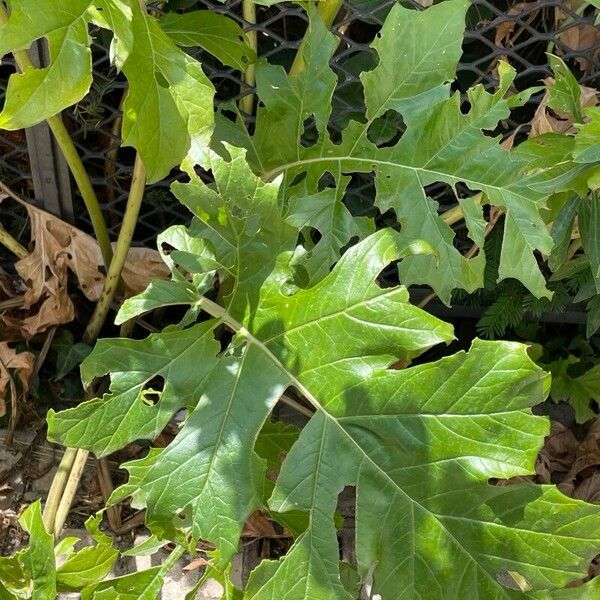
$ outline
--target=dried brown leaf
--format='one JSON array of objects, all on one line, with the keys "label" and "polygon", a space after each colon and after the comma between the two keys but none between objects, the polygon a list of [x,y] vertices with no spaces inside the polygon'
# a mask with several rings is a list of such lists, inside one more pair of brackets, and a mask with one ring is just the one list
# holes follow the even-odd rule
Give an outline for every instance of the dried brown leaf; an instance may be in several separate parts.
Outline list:
[{"label": "dried brown leaf", "polygon": [[580,53],[580,55],[574,57],[580,68],[585,73],[593,72],[596,68],[595,63],[597,64],[600,59],[600,29],[591,23],[579,22],[559,33],[558,38],[564,45],[572,51]]},{"label": "dried brown leaf", "polygon": [[182,568],[182,571],[187,572],[200,569],[208,565],[210,561],[203,557],[199,557],[192,560],[192,561]]},{"label": "dried brown leaf", "polygon": [[29,379],[33,371],[35,358],[31,352],[18,352],[12,348],[5,342],[0,342],[0,417],[6,413],[5,399],[10,382],[10,377],[16,376],[20,382],[23,393],[27,393],[29,386]]},{"label": "dried brown leaf", "polygon": [[550,483],[550,475],[554,480],[563,478],[566,473],[570,470],[575,460],[579,443],[571,430],[559,422],[553,421],[551,425],[551,430],[550,435],[546,437],[544,446],[540,453],[540,457],[545,466],[545,482]]},{"label": "dried brown leaf", "polygon": [[[91,301],[97,301],[101,294],[104,280],[102,256],[97,241],[93,237],[56,217],[30,204],[24,203],[29,215],[33,249],[29,255],[16,263],[16,270],[26,285],[24,303],[25,315],[2,315],[2,321],[11,337],[17,332],[27,339],[53,326],[66,323],[74,319],[74,306],[68,294],[68,283],[69,273],[74,274],[81,291]],[[131,248],[123,272],[123,292],[125,296],[131,296],[143,290],[154,277],[167,277],[168,271],[157,251],[145,248]]]},{"label": "dried brown leaf", "polygon": [[585,438],[578,446],[575,459],[564,480],[558,487],[567,495],[587,500],[591,502],[600,502],[600,418],[592,423]]},{"label": "dried brown leaf", "polygon": [[[516,19],[505,19],[502,20],[496,29],[495,38],[495,45],[502,47],[510,47],[514,42],[514,38],[510,38],[519,24]],[[505,16],[509,17],[513,17],[517,15],[522,16],[522,20],[529,22],[532,19],[539,8],[539,3],[535,2],[521,2],[512,6],[505,12]]]},{"label": "dried brown leaf", "polygon": [[276,532],[271,521],[261,512],[254,512],[248,519],[245,524],[243,534],[244,537],[262,538],[267,538],[276,536]]},{"label": "dried brown leaf", "polygon": [[168,277],[169,273],[157,250],[141,247],[132,247],[129,252],[127,260],[122,271],[122,278],[125,297],[129,297],[138,293],[145,289],[152,279],[157,278],[163,278]]}]

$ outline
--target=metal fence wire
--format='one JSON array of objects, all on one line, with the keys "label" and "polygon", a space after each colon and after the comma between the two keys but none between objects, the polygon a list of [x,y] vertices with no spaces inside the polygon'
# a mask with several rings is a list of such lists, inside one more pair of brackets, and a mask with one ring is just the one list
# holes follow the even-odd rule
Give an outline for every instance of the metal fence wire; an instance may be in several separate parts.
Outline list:
[{"label": "metal fence wire", "polygon": [[[477,83],[492,87],[497,83],[496,70],[499,59],[507,60],[517,71],[516,86],[519,90],[537,84],[550,73],[547,52],[562,56],[582,84],[598,89],[600,82],[600,29],[594,26],[597,10],[582,0],[541,0],[528,2],[473,0],[467,16],[467,28],[456,86],[461,91]],[[122,219],[134,157],[131,149],[119,148],[121,114],[119,109],[125,86],[124,80],[110,65],[107,50],[111,35],[103,31],[95,31],[93,44],[94,84],[88,96],[64,116],[90,173],[104,208],[111,231],[115,236]],[[332,28],[341,41],[330,65],[339,78],[334,100],[333,135],[339,133],[349,118],[362,111],[362,94],[358,67],[365,64],[364,53],[372,52],[369,48],[388,12],[398,0],[346,0]],[[177,0],[172,3],[186,10],[210,9],[228,15],[248,30],[257,30],[259,56],[286,67],[290,66],[306,29],[307,16],[296,4],[282,3],[269,7],[257,6],[257,24],[243,21],[241,0],[232,0],[224,4],[214,0]],[[169,183],[182,175],[174,171],[168,179],[148,188],[136,236],[138,243],[152,244],[157,233],[174,222],[186,222],[188,214],[169,193]],[[34,197],[24,132],[0,132],[0,178],[23,195]],[[237,99],[251,91],[244,86],[240,72],[224,66],[203,51],[195,51],[217,91],[217,102]],[[352,210],[360,212],[373,198],[372,183],[366,175],[356,181],[347,200]],[[540,99],[539,93],[523,109],[516,111],[505,125],[507,133],[530,120]],[[75,193],[75,220],[77,225],[87,230],[91,229],[82,203]],[[9,62],[0,67],[0,100],[4,95],[8,76],[13,69]],[[403,0],[403,4],[417,8],[430,5],[433,0]],[[443,188],[429,192],[443,202],[445,192]]]}]

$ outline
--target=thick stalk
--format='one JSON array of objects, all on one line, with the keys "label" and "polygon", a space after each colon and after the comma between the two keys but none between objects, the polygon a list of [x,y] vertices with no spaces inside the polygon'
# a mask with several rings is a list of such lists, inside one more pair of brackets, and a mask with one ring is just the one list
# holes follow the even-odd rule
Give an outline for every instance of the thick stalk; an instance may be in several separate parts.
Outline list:
[{"label": "thick stalk", "polygon": [[[244,20],[251,25],[256,25],[256,6],[253,0],[243,0],[242,10]],[[255,94],[252,92],[239,99],[239,108],[247,116],[251,116],[253,112]],[[255,84],[255,64],[253,63],[247,66],[242,78],[248,88],[254,88]],[[257,53],[257,33],[255,29],[251,27],[246,33],[249,47]]]},{"label": "thick stalk", "polygon": [[146,179],[144,166],[138,153],[136,158],[131,186],[123,220],[116,245],[115,252],[107,273],[101,297],[95,307],[94,311],[83,336],[83,340],[87,343],[92,343],[97,337],[106,319],[119,284],[122,270],[130,248],[144,193]]},{"label": "thick stalk", "polygon": [[[64,124],[60,115],[56,115],[46,120],[68,165],[82,197],[91,220],[94,233],[100,247],[105,265],[108,269],[112,255],[112,250],[106,224],[99,203],[88,175],[71,137]],[[27,52],[22,50],[13,53],[16,64],[21,72],[35,68]],[[0,1],[0,28],[8,22],[8,12]]]},{"label": "thick stalk", "polygon": [[54,477],[44,506],[43,515],[43,520],[45,527],[48,532],[52,532],[54,528],[54,524],[57,511],[67,481],[77,454],[78,450],[74,448],[67,448],[64,453],[56,473]]},{"label": "thick stalk", "polygon": [[[79,449],[75,451],[75,456],[67,478],[65,487],[60,497],[60,501],[57,506],[55,516],[52,525],[52,532],[57,539],[60,535],[77,490],[82,473],[86,463],[90,451]],[[67,449],[69,451],[74,449]]]},{"label": "thick stalk", "polygon": [[[132,240],[145,188],[145,170],[139,155],[137,155],[127,205],[114,254],[107,273],[101,297],[96,306],[83,338],[89,345],[95,341],[106,319],[120,280],[121,274]],[[59,467],[57,475],[53,481],[44,512],[44,522],[47,530],[59,536],[73,501],[89,452],[81,449],[68,448]]]},{"label": "thick stalk", "polygon": [[[343,4],[343,0],[323,0],[318,3],[317,11],[326,27],[330,28]],[[290,70],[290,75],[297,75],[304,70],[304,61],[302,55],[306,37],[304,38],[296,54],[294,61]]]}]

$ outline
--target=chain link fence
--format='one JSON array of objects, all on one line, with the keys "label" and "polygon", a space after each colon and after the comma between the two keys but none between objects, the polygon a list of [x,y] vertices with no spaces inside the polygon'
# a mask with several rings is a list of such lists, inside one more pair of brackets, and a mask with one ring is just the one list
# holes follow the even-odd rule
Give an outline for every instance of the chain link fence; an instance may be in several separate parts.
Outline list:
[{"label": "chain link fence", "polygon": [[[547,52],[559,54],[575,73],[582,84],[596,88],[600,87],[600,30],[595,24],[597,9],[580,0],[541,0],[529,2],[473,0],[467,16],[467,31],[455,86],[462,91],[479,82],[491,88],[496,84],[496,68],[500,59],[507,60],[518,72],[515,85],[520,90],[538,83],[549,74]],[[93,86],[87,97],[64,117],[74,138],[102,202],[110,229],[115,236],[121,222],[127,196],[134,156],[130,148],[119,148],[121,118],[120,107],[125,88],[125,81],[110,65],[107,50],[111,34],[98,30],[94,35],[93,51],[95,76]],[[341,41],[331,64],[338,77],[338,85],[334,100],[334,114],[330,127],[333,136],[339,134],[349,120],[362,112],[362,90],[358,74],[375,64],[376,58],[369,48],[388,12],[397,0],[345,0],[332,29]],[[209,9],[228,15],[248,30],[257,30],[259,57],[284,66],[290,67],[306,28],[307,16],[299,6],[287,3],[257,7],[257,24],[243,21],[241,0],[183,2],[186,10]],[[151,245],[157,233],[172,223],[185,221],[190,217],[169,192],[170,183],[182,175],[174,171],[168,179],[148,188],[136,235],[137,242]],[[33,198],[34,192],[24,132],[0,132],[0,176],[4,182],[23,195]],[[198,50],[196,54],[216,88],[217,102],[236,100],[252,91],[244,85],[240,72],[222,65],[211,56]],[[355,213],[369,211],[374,191],[369,175],[354,180],[347,202]],[[541,97],[537,94],[533,96],[528,105],[515,112],[503,126],[506,136],[518,126],[524,135]],[[87,230],[91,228],[82,203],[75,191],[73,202],[76,225]],[[9,61],[0,67],[0,101],[4,95],[8,77],[15,69]],[[443,203],[448,190],[441,188],[428,191]],[[406,0],[402,4],[422,8],[416,0]],[[430,5],[432,0],[421,0],[422,5]]]}]

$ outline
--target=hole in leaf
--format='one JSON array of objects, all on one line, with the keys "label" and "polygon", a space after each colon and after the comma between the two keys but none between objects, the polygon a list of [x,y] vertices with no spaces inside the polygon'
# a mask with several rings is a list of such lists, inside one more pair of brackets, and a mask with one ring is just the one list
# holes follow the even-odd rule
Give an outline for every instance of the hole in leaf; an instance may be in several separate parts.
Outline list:
[{"label": "hole in leaf", "polygon": [[334,517],[336,529],[338,530],[339,555],[339,559],[349,562],[353,560],[355,544],[356,491],[356,486],[346,486],[338,496],[337,507]]},{"label": "hole in leaf", "polygon": [[367,134],[368,139],[378,147],[391,147],[397,144],[406,128],[406,126],[401,115],[396,111],[390,109],[381,116],[374,120],[369,127]]},{"label": "hole in leaf", "polygon": [[376,283],[381,289],[392,288],[397,287],[400,283],[399,279],[398,266],[400,260],[395,260],[388,264],[379,274],[376,279]]},{"label": "hole in leaf", "polygon": [[164,88],[169,88],[169,83],[167,79],[165,78],[163,74],[158,71],[155,71],[155,78],[158,84],[159,85]]},{"label": "hole in leaf", "polygon": [[318,133],[316,125],[316,121],[314,115],[310,115],[304,122],[303,127],[303,131],[300,142],[303,147],[307,148],[313,146],[317,141],[318,137]]},{"label": "hole in leaf", "polygon": [[289,187],[293,187],[298,185],[307,178],[307,173],[308,172],[304,171],[302,172],[297,174],[294,178]]},{"label": "hole in leaf", "polygon": [[327,188],[335,188],[336,184],[334,176],[328,171],[325,171],[321,176],[318,182],[317,186],[317,190],[320,192]]},{"label": "hole in leaf", "polygon": [[140,398],[143,403],[148,406],[155,406],[160,400],[164,387],[165,382],[164,377],[157,375],[150,380],[140,394]]}]

